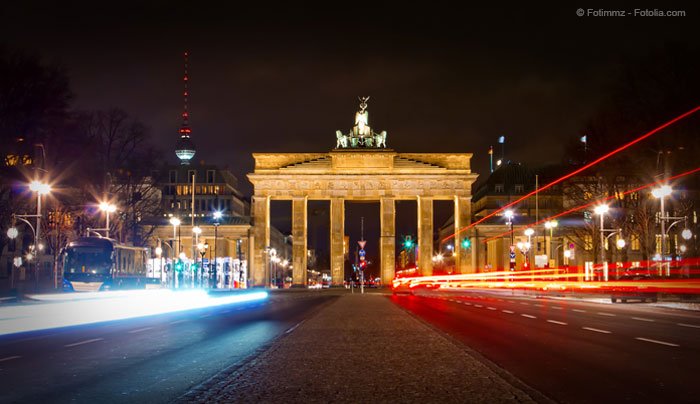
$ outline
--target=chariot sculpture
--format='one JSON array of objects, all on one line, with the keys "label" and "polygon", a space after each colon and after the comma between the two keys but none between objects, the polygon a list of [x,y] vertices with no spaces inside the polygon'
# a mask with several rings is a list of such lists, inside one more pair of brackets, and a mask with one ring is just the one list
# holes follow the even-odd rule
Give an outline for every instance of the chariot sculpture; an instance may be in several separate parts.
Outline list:
[{"label": "chariot sculpture", "polygon": [[336,149],[347,148],[386,148],[386,142],[387,132],[383,131],[380,133],[373,132],[368,122],[367,102],[371,98],[368,96],[366,97],[358,97],[360,101],[360,109],[355,116],[355,125],[349,134],[345,135],[339,130],[336,131],[337,142]]}]

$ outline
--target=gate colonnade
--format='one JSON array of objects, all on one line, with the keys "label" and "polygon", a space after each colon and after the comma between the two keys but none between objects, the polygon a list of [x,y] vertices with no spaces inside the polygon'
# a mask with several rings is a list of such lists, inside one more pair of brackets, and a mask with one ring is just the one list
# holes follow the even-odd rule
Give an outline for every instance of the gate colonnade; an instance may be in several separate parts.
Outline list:
[{"label": "gate colonnade", "polygon": [[[433,237],[433,200],[454,200],[455,232],[471,222],[471,186],[478,176],[470,170],[471,153],[397,153],[390,149],[335,149],[328,153],[254,153],[255,170],[247,175],[254,187],[252,202],[253,230],[252,283],[258,285],[266,284],[265,249],[270,239],[270,200],[292,200],[293,286],[305,286],[307,281],[307,201],[312,200],[330,200],[330,237],[331,277],[334,285],[342,285],[344,280],[344,201],[380,201],[380,269],[382,285],[389,285],[395,275],[395,200],[417,200],[418,256],[418,270],[423,275],[432,275]],[[467,232],[455,235],[455,271],[461,273],[475,272],[471,254],[460,246]]]}]

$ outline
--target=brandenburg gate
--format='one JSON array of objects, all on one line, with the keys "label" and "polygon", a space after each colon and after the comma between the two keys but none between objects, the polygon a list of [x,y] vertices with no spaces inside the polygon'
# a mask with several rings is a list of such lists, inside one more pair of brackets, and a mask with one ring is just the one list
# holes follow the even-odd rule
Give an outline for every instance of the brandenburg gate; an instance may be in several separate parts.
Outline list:
[{"label": "brandenburg gate", "polygon": [[[355,125],[349,134],[343,135],[341,131],[336,131],[337,147],[328,153],[254,153],[255,170],[247,176],[255,188],[252,203],[254,230],[252,274],[252,283],[256,285],[266,284],[265,251],[270,239],[270,201],[275,200],[292,200],[293,286],[304,286],[307,281],[307,201],[312,200],[330,200],[330,259],[332,284],[342,286],[344,279],[344,201],[380,201],[380,260],[382,285],[390,285],[395,273],[395,200],[417,200],[418,255],[418,269],[422,275],[432,275],[433,239],[433,200],[445,200],[454,201],[455,231],[469,224],[471,215],[471,186],[478,176],[470,170],[471,153],[398,153],[386,147],[386,132],[374,133],[368,125],[367,101],[369,97],[361,98],[360,110],[356,114]],[[475,272],[467,250],[460,248],[465,233],[457,233],[455,240],[455,270],[460,273]]]}]

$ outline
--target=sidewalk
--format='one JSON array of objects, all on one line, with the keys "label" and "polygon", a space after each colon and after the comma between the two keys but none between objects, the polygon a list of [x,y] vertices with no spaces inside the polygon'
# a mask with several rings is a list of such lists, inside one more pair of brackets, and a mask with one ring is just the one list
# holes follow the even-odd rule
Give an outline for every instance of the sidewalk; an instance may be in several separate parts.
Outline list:
[{"label": "sidewalk", "polygon": [[294,328],[251,362],[230,374],[212,380],[194,389],[178,401],[185,402],[231,402],[258,403],[262,402],[307,403],[372,403],[391,402],[414,403],[513,403],[535,402],[531,397],[467,353],[465,349],[402,310],[383,294],[344,294],[323,308],[312,317]]}]

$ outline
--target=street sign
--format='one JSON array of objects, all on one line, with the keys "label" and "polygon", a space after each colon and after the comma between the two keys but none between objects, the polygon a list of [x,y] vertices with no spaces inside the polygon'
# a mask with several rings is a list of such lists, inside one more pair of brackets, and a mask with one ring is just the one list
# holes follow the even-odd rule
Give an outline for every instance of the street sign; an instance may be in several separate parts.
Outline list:
[{"label": "street sign", "polygon": [[515,260],[516,256],[515,252],[511,252],[510,254],[510,258],[511,260]]},{"label": "street sign", "polygon": [[364,249],[362,249],[359,251],[359,255],[361,256],[365,256],[366,254]]},{"label": "street sign", "polygon": [[516,247],[515,245],[509,245],[512,258],[514,258]]},{"label": "street sign", "polygon": [[361,249],[364,249],[365,244],[366,246],[366,241],[362,240],[364,241],[358,241],[358,243]]}]

